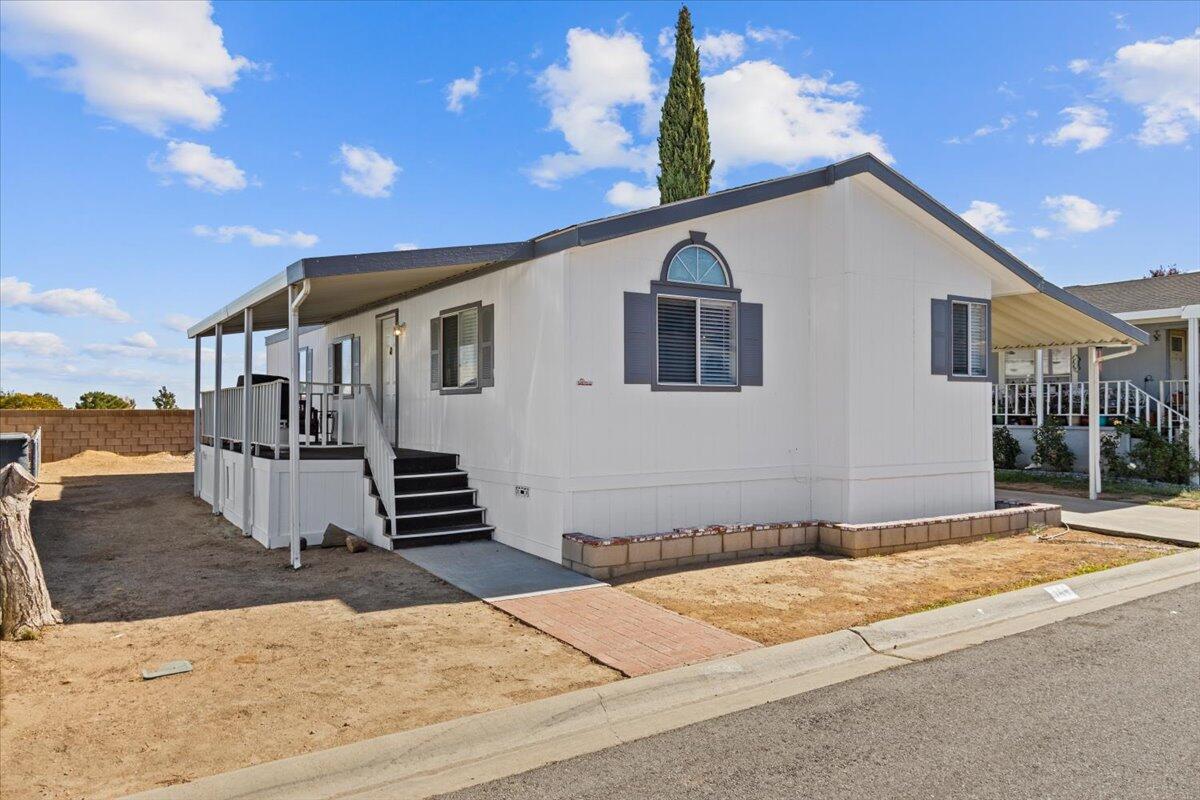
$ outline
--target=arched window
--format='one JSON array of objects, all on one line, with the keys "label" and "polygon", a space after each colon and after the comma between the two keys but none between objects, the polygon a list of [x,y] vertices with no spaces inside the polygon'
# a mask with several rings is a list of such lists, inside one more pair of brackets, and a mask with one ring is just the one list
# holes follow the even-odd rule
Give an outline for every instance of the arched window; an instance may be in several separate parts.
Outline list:
[{"label": "arched window", "polygon": [[671,259],[666,274],[666,281],[717,287],[730,287],[730,282],[728,272],[718,255],[704,245],[690,244],[678,250]]}]

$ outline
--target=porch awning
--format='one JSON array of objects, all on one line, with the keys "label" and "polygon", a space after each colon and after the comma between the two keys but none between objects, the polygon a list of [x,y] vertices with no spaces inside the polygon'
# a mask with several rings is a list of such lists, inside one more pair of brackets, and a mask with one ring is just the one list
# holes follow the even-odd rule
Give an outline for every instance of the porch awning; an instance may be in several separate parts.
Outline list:
[{"label": "porch awning", "polygon": [[1040,291],[994,297],[992,301],[992,346],[994,350],[1093,346],[1114,347],[1146,344],[1149,338],[1147,333],[1056,287],[1050,292],[1045,285]]},{"label": "porch awning", "polygon": [[254,310],[253,330],[276,330],[287,326],[287,286],[308,279],[313,290],[299,312],[299,325],[321,324],[425,290],[532,258],[532,245],[528,242],[480,245],[314,258],[299,261],[189,328],[188,337],[212,335],[216,324],[222,323],[224,334],[243,331],[243,311],[250,307]]}]

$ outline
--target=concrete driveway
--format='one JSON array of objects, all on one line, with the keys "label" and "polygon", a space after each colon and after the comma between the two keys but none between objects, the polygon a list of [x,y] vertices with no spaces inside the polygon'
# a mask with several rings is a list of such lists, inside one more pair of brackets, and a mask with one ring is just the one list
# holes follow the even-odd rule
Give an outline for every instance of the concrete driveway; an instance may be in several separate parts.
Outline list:
[{"label": "concrete driveway", "polygon": [[1056,504],[1062,506],[1062,521],[1073,528],[1114,535],[1158,540],[1186,546],[1200,546],[1200,511],[1153,505],[1128,503],[1106,500],[1093,500],[1070,496],[1014,491],[996,490],[997,499]]}]

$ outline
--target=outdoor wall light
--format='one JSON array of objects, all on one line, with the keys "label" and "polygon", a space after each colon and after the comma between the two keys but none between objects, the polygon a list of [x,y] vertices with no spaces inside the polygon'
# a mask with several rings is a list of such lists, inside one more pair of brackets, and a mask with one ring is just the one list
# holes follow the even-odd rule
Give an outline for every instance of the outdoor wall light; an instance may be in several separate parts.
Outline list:
[{"label": "outdoor wall light", "polygon": [[406,323],[401,322],[394,325],[393,330],[393,336],[397,338],[405,334],[406,330]]},{"label": "outdoor wall light", "polygon": [[1161,331],[1156,330],[1152,334],[1153,341],[1157,342],[1161,340]]}]

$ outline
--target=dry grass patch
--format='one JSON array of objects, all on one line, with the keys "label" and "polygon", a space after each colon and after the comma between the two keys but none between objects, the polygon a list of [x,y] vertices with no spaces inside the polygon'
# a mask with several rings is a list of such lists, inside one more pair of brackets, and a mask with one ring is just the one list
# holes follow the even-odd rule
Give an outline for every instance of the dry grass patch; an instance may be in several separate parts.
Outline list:
[{"label": "dry grass patch", "polygon": [[[385,551],[308,550],[301,572],[287,570],[286,553],[266,551],[191,497],[191,459],[168,456],[126,457],[92,452],[45,466],[33,514],[33,528],[54,604],[65,614],[68,624],[48,630],[41,641],[0,645],[0,798],[111,797],[608,682],[621,677],[572,648],[529,628]],[[145,682],[138,669],[175,659],[189,659],[193,673]]]},{"label": "dry grass patch", "polygon": [[777,644],[967,600],[1172,553],[1180,549],[1167,545],[1049,528],[1040,535],[1057,537],[1048,541],[1030,534],[963,544],[953,544],[883,556],[854,559],[817,554],[723,564],[674,573],[632,577],[620,583],[619,588],[645,600],[768,645]]}]

